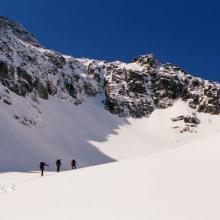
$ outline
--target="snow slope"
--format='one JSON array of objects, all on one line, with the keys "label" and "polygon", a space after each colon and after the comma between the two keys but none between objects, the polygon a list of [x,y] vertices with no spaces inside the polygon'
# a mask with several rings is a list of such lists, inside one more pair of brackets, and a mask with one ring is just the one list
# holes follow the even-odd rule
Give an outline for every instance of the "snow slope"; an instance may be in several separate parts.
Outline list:
[{"label": "snow slope", "polygon": [[186,105],[187,104],[179,99],[172,107],[165,109],[158,109],[153,112],[149,118],[136,119],[132,118],[128,118],[126,123],[124,125],[120,125],[118,129],[116,129],[117,134],[110,134],[106,141],[102,143],[93,141],[91,143],[98,147],[101,151],[117,160],[127,159],[159,152],[175,147],[178,147],[197,139],[211,135],[214,133],[220,132],[220,117],[202,113],[197,113],[197,116],[202,123],[195,129],[193,133],[180,133],[176,130],[172,128],[176,126],[183,127],[185,123],[179,122],[173,123],[170,118],[174,118],[180,115],[192,115],[194,111]]},{"label": "snow slope", "polygon": [[[88,98],[86,102],[77,106],[55,97],[50,97],[49,101],[40,99],[40,104],[36,104],[29,96],[25,98],[12,93],[11,94],[13,101],[11,106],[0,102],[0,113],[1,117],[0,132],[1,145],[0,152],[0,171],[31,171],[38,170],[39,161],[45,160],[50,163],[50,170],[54,170],[54,161],[58,158],[63,159],[63,170],[69,169],[71,159],[76,158],[79,163],[79,167],[83,167],[116,161],[128,158],[132,158],[158,152],[187,143],[191,141],[211,134],[220,131],[220,117],[202,113],[197,114],[202,123],[196,129],[196,133],[180,133],[172,127],[177,124],[172,123],[170,118],[183,114],[191,114],[192,110],[185,103],[180,100],[172,107],[162,110],[157,110],[148,118],[136,119],[119,117],[104,110],[102,102],[103,96]],[[21,123],[24,118],[30,119],[37,123],[33,126],[28,120],[26,127]],[[14,116],[19,118],[17,121]]]},{"label": "snow slope", "polygon": [[210,136],[190,143],[179,148],[171,149],[164,152],[145,157],[77,170],[64,172],[59,174],[48,173],[44,178],[40,177],[38,173],[26,173],[22,174],[12,173],[0,174],[0,181],[4,180],[4,184],[15,184],[15,191],[1,195],[0,203],[1,211],[1,219],[8,220],[18,219],[27,220],[36,220],[40,219],[47,220],[55,220],[60,219],[67,220],[71,219],[84,220],[90,219],[101,220],[140,220],[144,219],[159,220],[205,220],[209,219],[216,220],[220,218],[219,210],[220,194],[219,186],[220,184],[220,174],[219,170],[220,164],[220,152],[218,144],[220,132]]},{"label": "snow slope", "polygon": [[[75,157],[79,163],[79,167],[83,167],[132,158],[159,152],[188,143],[194,140],[211,134],[220,131],[219,119],[220,109],[220,84],[194,77],[178,66],[171,64],[163,64],[152,54],[142,55],[136,58],[130,64],[119,61],[111,62],[82,58],[74,58],[45,48],[20,24],[6,17],[0,16],[0,116],[1,120],[0,127],[0,171],[33,171],[38,169],[39,161],[45,160],[50,163],[50,170],[54,170],[54,161],[60,157],[63,161],[62,170],[70,169],[69,161]],[[192,118],[193,111],[210,113],[210,115],[198,113],[196,117],[200,119],[200,125],[191,124],[187,127],[180,121],[173,123],[170,118],[187,114]]]},{"label": "snow slope", "polygon": [[[220,130],[220,84],[194,77],[178,66],[170,64],[163,64],[152,54],[138,56],[132,63],[98,61],[85,58],[73,58],[42,47],[35,38],[18,23],[4,17],[0,17],[0,182],[0,218],[4,220],[24,219],[78,219],[109,219],[113,220],[146,219],[190,219],[196,220],[209,219],[219,219],[218,207],[220,179],[218,173],[220,152],[218,146]],[[78,167],[83,169],[56,174],[54,163],[57,158],[62,159],[62,170],[67,171],[70,167],[70,162],[74,157],[78,162]],[[39,177],[38,166],[40,161],[47,161],[50,165],[45,178]],[[88,167],[88,166],[104,164],[100,166]]]}]

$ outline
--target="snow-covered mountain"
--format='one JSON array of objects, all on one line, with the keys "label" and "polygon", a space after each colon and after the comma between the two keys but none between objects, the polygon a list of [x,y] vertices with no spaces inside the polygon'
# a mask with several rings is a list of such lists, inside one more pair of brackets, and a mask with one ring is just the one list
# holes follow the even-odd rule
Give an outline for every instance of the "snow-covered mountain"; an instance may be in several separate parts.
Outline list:
[{"label": "snow-covered mountain", "polygon": [[[36,170],[40,160],[45,160],[51,163],[57,158],[62,158],[65,162],[74,157],[78,159],[80,167],[94,165],[153,153],[184,144],[202,136],[219,131],[220,95],[220,84],[194,77],[176,65],[168,64],[163,64],[152,54],[138,56],[131,64],[118,61],[110,62],[67,56],[45,48],[27,31],[20,24],[5,17],[0,17],[0,115],[1,119],[0,130],[0,170],[7,171],[19,171]],[[63,169],[68,169],[69,163],[63,165]]]},{"label": "snow-covered mountain", "polygon": [[[220,152],[218,144],[220,140],[220,85],[191,75],[176,65],[162,63],[153,55],[142,55],[129,64],[118,61],[110,62],[67,56],[45,48],[27,31],[20,24],[5,17],[0,17],[0,185],[0,218],[6,220],[22,219],[65,220],[73,219],[84,220],[90,219],[129,220],[141,220],[145,219],[160,220],[196,220],[219,219],[219,190],[220,178],[218,170],[220,165],[219,160]],[[70,162],[74,157],[78,162],[77,166],[85,169],[55,173],[55,161],[58,157],[62,159],[62,170],[70,170]],[[46,161],[51,165],[43,177],[37,172],[40,161]]]},{"label": "snow-covered mountain", "polygon": [[1,83],[6,87],[17,94],[23,96],[33,95],[36,99],[39,97],[43,99],[47,99],[52,96],[69,99],[77,105],[81,103],[89,96],[95,96],[99,93],[104,92],[106,96],[104,101],[107,108],[110,112],[124,116],[140,117],[148,115],[158,108],[166,108],[173,105],[176,100],[180,98],[187,102],[190,107],[200,112],[206,112],[216,114],[220,114],[220,105],[219,101],[220,93],[220,84],[207,81],[192,76],[182,69],[172,64],[163,64],[152,55],[145,55],[135,58],[133,62],[129,64],[121,62],[109,62],[86,59],[78,59],[68,56],[43,48],[32,35],[28,32],[19,24],[4,17],[0,17],[0,57],[1,61],[0,65]]}]

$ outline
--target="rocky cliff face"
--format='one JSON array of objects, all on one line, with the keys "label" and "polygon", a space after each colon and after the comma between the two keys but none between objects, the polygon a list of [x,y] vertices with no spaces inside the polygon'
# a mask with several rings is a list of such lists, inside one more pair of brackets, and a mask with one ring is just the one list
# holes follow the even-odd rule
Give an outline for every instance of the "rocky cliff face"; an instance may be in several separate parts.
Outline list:
[{"label": "rocky cliff face", "polygon": [[[86,97],[95,96],[101,93],[105,94],[105,108],[111,112],[120,116],[144,117],[150,115],[156,108],[166,108],[173,105],[176,100],[180,98],[187,102],[189,106],[197,111],[213,114],[220,114],[220,84],[204,80],[192,76],[182,69],[177,66],[170,64],[163,64],[152,55],[144,55],[136,58],[132,63],[128,64],[119,61],[113,62],[109,62],[86,59],[79,59],[68,56],[43,48],[34,37],[19,24],[4,17],[0,17],[0,87],[4,87],[9,90],[23,97],[30,96],[36,101],[40,98],[47,99],[51,96],[56,96],[63,99],[67,99],[77,105],[85,101]],[[6,100],[10,100],[9,96]]]},{"label": "rocky cliff face", "polygon": [[61,98],[68,98],[76,103],[76,104],[82,102],[84,96],[96,95],[101,87],[100,82],[96,77],[96,73],[87,74],[87,68],[83,63],[78,61],[78,60],[44,48],[37,42],[37,40],[20,25],[6,18],[2,17],[0,19],[0,80],[3,86],[7,87],[10,90],[22,96],[32,95],[36,98],[39,97],[44,99],[48,99],[50,95],[57,95]]},{"label": "rocky cliff face", "polygon": [[189,106],[197,111],[215,114],[220,114],[220,84],[194,77],[182,69],[172,64],[162,64],[152,55],[146,55],[136,58],[132,64],[124,65],[120,65],[108,64],[111,66],[106,70],[105,81],[106,79],[105,87],[107,99],[107,105],[110,111],[123,115],[131,115],[135,117],[140,117],[145,116],[152,112],[156,108],[166,108],[173,105],[176,100],[180,98],[187,102]]}]

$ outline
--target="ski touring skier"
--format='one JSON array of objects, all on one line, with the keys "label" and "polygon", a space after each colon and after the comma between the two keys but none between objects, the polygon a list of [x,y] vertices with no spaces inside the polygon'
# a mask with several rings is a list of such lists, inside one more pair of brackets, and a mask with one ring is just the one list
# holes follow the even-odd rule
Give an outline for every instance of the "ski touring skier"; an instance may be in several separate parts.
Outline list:
[{"label": "ski touring skier", "polygon": [[56,160],[57,173],[58,172],[62,171],[61,170],[61,168],[62,162],[61,164],[61,159],[60,159]]},{"label": "ski touring skier", "polygon": [[74,169],[76,169],[76,164],[77,162],[74,158],[71,162],[72,171]]},{"label": "ski touring skier", "polygon": [[45,166],[48,166],[49,168],[49,164],[47,164],[44,162],[40,162],[39,166],[41,171],[41,176],[45,176],[44,175]]}]

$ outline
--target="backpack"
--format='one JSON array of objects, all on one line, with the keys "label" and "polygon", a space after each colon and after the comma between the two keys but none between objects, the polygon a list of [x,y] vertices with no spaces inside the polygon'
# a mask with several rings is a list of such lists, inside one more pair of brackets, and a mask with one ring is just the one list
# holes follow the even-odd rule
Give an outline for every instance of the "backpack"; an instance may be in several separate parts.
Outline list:
[{"label": "backpack", "polygon": [[59,159],[56,161],[56,165],[59,166],[61,165],[61,160]]},{"label": "backpack", "polygon": [[39,164],[40,169],[44,169],[45,163],[44,162],[40,162],[40,166]]}]

